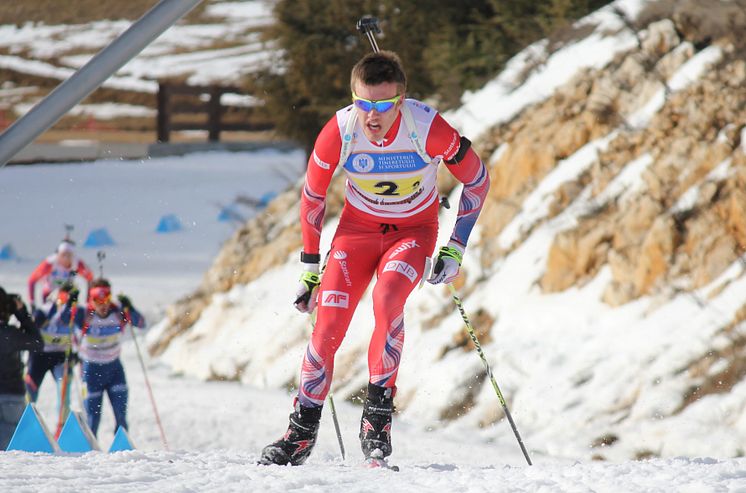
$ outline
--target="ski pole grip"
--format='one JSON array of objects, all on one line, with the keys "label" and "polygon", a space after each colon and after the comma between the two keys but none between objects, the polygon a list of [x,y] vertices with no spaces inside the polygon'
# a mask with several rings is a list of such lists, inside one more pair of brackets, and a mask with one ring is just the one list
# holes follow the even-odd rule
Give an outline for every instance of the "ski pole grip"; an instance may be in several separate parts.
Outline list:
[{"label": "ski pole grip", "polygon": [[357,28],[362,34],[367,35],[369,31],[377,34],[382,33],[378,24],[378,19],[372,16],[366,15],[359,19],[357,23]]},{"label": "ski pole grip", "polygon": [[370,16],[363,16],[357,23],[357,29],[368,38],[369,41],[374,52],[380,52],[375,38],[375,34],[380,34],[381,32],[377,18]]}]

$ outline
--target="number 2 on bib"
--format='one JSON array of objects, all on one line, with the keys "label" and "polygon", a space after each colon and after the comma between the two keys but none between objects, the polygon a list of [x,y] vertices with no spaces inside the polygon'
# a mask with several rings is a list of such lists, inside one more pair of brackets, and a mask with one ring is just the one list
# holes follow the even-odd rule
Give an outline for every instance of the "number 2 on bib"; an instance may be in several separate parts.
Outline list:
[{"label": "number 2 on bib", "polygon": [[385,196],[399,195],[398,190],[398,186],[395,182],[389,181],[382,181],[375,184],[374,188],[378,191],[374,192],[378,195],[387,195]]}]

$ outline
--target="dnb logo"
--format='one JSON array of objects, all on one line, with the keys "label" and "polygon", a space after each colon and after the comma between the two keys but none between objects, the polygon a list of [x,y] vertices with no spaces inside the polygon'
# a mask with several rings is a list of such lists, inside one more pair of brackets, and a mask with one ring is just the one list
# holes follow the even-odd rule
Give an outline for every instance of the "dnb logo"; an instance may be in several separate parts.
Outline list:
[{"label": "dnb logo", "polygon": [[406,262],[401,261],[397,260],[392,260],[387,262],[383,270],[383,272],[393,271],[401,274],[408,278],[410,282],[414,283],[418,275],[417,270]]},{"label": "dnb logo", "polygon": [[345,292],[330,290],[326,291],[322,291],[321,296],[321,306],[342,308],[347,309],[349,304],[349,294]]},{"label": "dnb logo", "polygon": [[368,154],[363,153],[354,155],[352,161],[352,166],[354,170],[361,173],[365,173],[369,172],[373,169],[374,165],[374,160],[372,156]]}]

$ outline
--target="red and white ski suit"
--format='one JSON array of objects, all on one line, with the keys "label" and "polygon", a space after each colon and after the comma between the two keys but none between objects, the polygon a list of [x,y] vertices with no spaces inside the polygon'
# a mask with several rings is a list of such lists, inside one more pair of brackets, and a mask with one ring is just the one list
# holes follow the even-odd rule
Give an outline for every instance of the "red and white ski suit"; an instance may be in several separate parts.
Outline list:
[{"label": "red and white ski suit", "polygon": [[52,254],[45,259],[37,266],[28,279],[28,287],[29,301],[32,306],[36,304],[35,288],[37,283],[42,282],[42,302],[46,301],[50,293],[61,286],[65,282],[72,281],[75,275],[81,276],[89,282],[93,280],[94,274],[84,262],[74,256],[70,268],[62,266],[57,259],[57,254]]},{"label": "red and white ski suit", "polygon": [[[382,143],[372,143],[365,137],[360,122],[356,121],[353,133],[346,132],[348,120],[355,112],[353,105],[342,109],[325,125],[318,137],[308,165],[301,201],[301,224],[305,254],[318,254],[326,193],[335,169],[341,164],[347,176],[345,203],[319,287],[316,324],[303,361],[298,399],[303,406],[322,406],[331,384],[335,355],[344,337],[358,302],[375,274],[377,278],[373,292],[375,324],[368,352],[369,378],[372,384],[394,388],[404,340],[403,310],[406,299],[424,274],[426,258],[432,254],[437,239],[439,198],[436,183],[437,168],[442,161],[451,161],[459,152],[462,137],[435,110],[416,100],[408,99],[404,102],[413,118],[408,120],[400,113]],[[446,163],[448,169],[464,186],[459,205],[458,217],[450,240],[465,247],[472,228],[479,214],[489,187],[489,178],[486,168],[474,151],[470,148],[455,165]],[[352,139],[349,156],[340,164],[342,141],[347,136]],[[426,153],[424,157],[418,152],[416,142],[410,137],[415,131]],[[407,128],[407,121],[411,121],[416,128]]]}]

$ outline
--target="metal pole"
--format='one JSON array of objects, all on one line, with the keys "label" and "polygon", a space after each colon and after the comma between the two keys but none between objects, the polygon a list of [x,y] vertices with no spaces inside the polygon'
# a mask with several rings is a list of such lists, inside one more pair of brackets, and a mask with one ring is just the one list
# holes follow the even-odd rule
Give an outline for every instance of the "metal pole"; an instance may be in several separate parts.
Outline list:
[{"label": "metal pole", "polygon": [[338,420],[335,406],[333,398],[333,395],[330,391],[328,398],[330,404],[332,415],[333,421],[343,461],[345,460],[345,450],[341,433],[340,426]]},{"label": "metal pole", "polygon": [[60,118],[97,88],[109,77],[124,65],[179,19],[199,4],[202,0],[162,0],[69,78],[63,82],[25,115],[17,121],[0,136],[0,168],[4,167],[11,158],[37,137],[57,122]]}]

